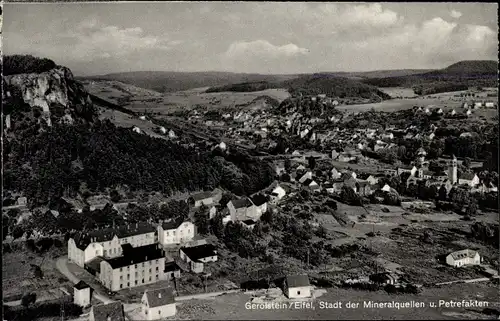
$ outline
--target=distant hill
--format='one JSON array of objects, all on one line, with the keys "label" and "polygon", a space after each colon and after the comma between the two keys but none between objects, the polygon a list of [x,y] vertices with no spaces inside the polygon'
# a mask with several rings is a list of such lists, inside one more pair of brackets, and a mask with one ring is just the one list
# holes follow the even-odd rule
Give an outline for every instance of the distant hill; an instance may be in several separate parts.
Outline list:
[{"label": "distant hill", "polygon": [[355,97],[379,101],[385,99],[390,99],[390,96],[373,86],[347,78],[338,77],[327,73],[319,73],[316,74],[301,76],[297,78],[289,80],[283,82],[283,86],[288,89],[291,93],[301,93],[309,95],[325,94],[331,97],[341,97],[339,98]]},{"label": "distant hill", "polygon": [[96,80],[115,80],[148,89],[164,93],[169,92],[182,91],[194,88],[205,87],[212,87],[228,85],[237,83],[270,82],[277,82],[296,77],[295,75],[273,75],[251,74],[223,72],[173,72],[151,71],[134,72],[116,73],[99,76],[84,77],[81,79]]},{"label": "distant hill", "polygon": [[275,88],[285,88],[292,94],[301,93],[307,95],[327,94],[328,96],[341,98],[352,97],[361,98],[379,101],[385,99],[389,99],[390,97],[373,86],[361,83],[361,82],[348,78],[335,76],[337,75],[333,73],[320,73],[316,74],[302,75],[288,80],[273,82],[253,82],[241,83],[209,88],[206,92],[247,92],[258,91]]},{"label": "distant hill", "polygon": [[441,92],[442,90],[453,91],[449,89],[457,88],[454,90],[463,90],[473,86],[492,87],[497,87],[498,81],[498,63],[495,61],[461,61],[443,69],[417,74],[396,77],[374,78],[362,80],[364,83],[380,87],[402,87],[413,88],[422,93],[429,92]]},{"label": "distant hill", "polygon": [[407,76],[411,75],[424,73],[432,71],[434,69],[399,69],[395,70],[381,70],[362,72],[328,72],[324,73],[334,76],[353,79],[364,79],[377,78],[396,77]]}]

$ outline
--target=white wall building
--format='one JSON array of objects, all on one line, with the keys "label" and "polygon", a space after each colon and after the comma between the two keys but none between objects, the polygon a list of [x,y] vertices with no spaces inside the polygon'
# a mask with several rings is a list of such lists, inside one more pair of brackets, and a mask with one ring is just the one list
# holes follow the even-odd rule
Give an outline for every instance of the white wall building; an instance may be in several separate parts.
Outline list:
[{"label": "white wall building", "polygon": [[143,295],[141,301],[141,311],[146,320],[160,320],[169,317],[175,316],[176,312],[176,305],[172,288],[168,287],[168,288],[157,289],[153,290],[146,290]]},{"label": "white wall building", "polygon": [[74,297],[74,304],[76,304],[82,307],[87,307],[91,305],[91,290],[90,286],[83,281],[79,282],[73,286],[74,292],[73,299]]},{"label": "white wall building", "polygon": [[293,276],[287,276],[285,280],[285,287],[284,285],[285,292],[284,290],[286,296],[291,299],[298,298],[308,298],[312,296],[312,287],[309,282],[308,275],[295,275]]},{"label": "white wall building", "polygon": [[463,250],[462,250],[451,253],[446,257],[446,263],[451,266],[456,267],[458,267],[470,265],[479,265],[481,262],[481,258],[478,252],[473,250],[467,249]]},{"label": "white wall building", "polygon": [[110,258],[117,257],[122,255],[122,249],[121,245],[126,244],[130,244],[135,247],[153,244],[157,243],[156,235],[156,229],[151,225],[147,223],[139,223],[135,224],[125,225],[115,229],[111,228],[84,233],[78,233],[75,237],[68,240],[68,259],[83,268],[85,264],[98,256],[106,257]]},{"label": "white wall building", "polygon": [[179,220],[173,220],[168,222],[164,222],[158,226],[158,239],[160,244],[164,246],[168,245],[179,244],[191,241],[195,235],[195,225],[191,222]]}]

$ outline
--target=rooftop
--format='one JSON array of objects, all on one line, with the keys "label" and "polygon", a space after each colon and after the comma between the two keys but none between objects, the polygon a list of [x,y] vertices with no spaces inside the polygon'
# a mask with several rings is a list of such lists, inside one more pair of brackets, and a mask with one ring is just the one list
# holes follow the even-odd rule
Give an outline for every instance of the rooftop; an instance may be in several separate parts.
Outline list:
[{"label": "rooftop", "polygon": [[74,289],[75,288],[79,290],[86,289],[86,288],[90,288],[90,286],[86,283],[83,281],[82,281],[78,282],[78,283],[74,285]]},{"label": "rooftop", "polygon": [[152,225],[146,222],[142,222],[138,223],[120,226],[116,228],[110,228],[98,230],[82,233],[77,233],[74,238],[75,243],[77,247],[82,250],[86,249],[87,246],[93,242],[103,242],[111,240],[115,235],[120,239],[126,237],[149,233],[154,233],[156,230]]},{"label": "rooftop", "polygon": [[451,253],[450,254],[454,260],[457,260],[469,257],[470,258],[474,258],[477,253],[477,251],[468,249],[463,249],[465,250],[462,250]]},{"label": "rooftop", "polygon": [[92,307],[92,312],[94,316],[94,321],[106,321],[110,320],[115,321],[125,321],[125,318],[123,306],[121,302],[111,302],[113,303],[96,305]]},{"label": "rooftop", "polygon": [[230,201],[236,209],[249,207],[253,205],[251,201],[247,198],[241,198],[243,199],[234,200]]},{"label": "rooftop", "polygon": [[176,218],[171,220],[163,222],[162,221],[162,226],[163,230],[169,230],[176,229],[182,224],[187,221],[182,218]]},{"label": "rooftop", "polygon": [[171,287],[166,287],[168,288],[164,288],[152,290],[146,290],[145,292],[148,303],[150,308],[153,308],[175,303],[175,301],[173,291]]},{"label": "rooftop", "polygon": [[180,267],[174,262],[176,261],[170,261],[172,262],[167,262],[165,263],[165,267],[164,271],[167,272],[171,272],[175,271],[180,270]]},{"label": "rooftop", "polygon": [[113,269],[124,267],[140,263],[154,260],[159,259],[165,256],[164,252],[157,244],[153,244],[139,247],[133,247],[128,244],[124,244],[122,247],[124,251],[123,252],[123,256],[104,260],[110,264]]},{"label": "rooftop", "polygon": [[251,199],[254,205],[259,206],[263,205],[264,204],[268,202],[267,197],[261,194],[257,194],[253,196],[252,195]]},{"label": "rooftop", "polygon": [[207,192],[203,192],[192,195],[191,197],[196,201],[204,200],[212,197],[212,192],[206,191]]},{"label": "rooftop", "polygon": [[288,288],[296,287],[309,286],[310,286],[310,284],[309,279],[307,275],[291,275],[293,276],[288,276],[286,277],[286,281]]},{"label": "rooftop", "polygon": [[216,255],[217,253],[215,246],[211,244],[202,244],[204,245],[200,245],[192,247],[183,247],[179,250],[182,250],[191,260],[196,261],[200,260],[200,259]]}]

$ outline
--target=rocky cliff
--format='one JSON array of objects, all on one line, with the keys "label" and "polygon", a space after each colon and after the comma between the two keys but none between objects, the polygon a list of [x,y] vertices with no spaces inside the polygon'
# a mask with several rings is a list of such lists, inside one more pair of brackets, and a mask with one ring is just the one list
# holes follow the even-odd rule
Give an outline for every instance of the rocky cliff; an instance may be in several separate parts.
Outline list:
[{"label": "rocky cliff", "polygon": [[[4,114],[16,113],[20,108],[23,111],[28,111],[27,104],[33,110],[39,108],[41,113],[49,126],[52,121],[65,122],[73,123],[74,119],[83,119],[87,121],[91,121],[95,119],[96,113],[89,95],[81,84],[75,80],[71,71],[65,67],[59,66],[46,72],[38,73],[30,73],[10,75],[3,77],[4,87],[3,95],[4,109]],[[21,107],[18,105],[26,105]]]}]

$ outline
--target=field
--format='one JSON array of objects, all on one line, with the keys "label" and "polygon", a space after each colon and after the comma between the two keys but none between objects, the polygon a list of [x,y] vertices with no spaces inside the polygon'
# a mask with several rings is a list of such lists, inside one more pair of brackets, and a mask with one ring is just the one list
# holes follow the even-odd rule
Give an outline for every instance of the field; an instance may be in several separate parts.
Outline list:
[{"label": "field", "polygon": [[[11,253],[4,253],[2,257],[2,293],[5,301],[15,301],[19,300],[21,295],[34,290],[39,298],[43,297],[46,298],[63,294],[57,288],[72,285],[63,275],[58,272],[55,263],[55,258],[62,253],[63,249],[52,249],[47,253],[40,255],[24,249],[24,244],[18,243],[13,246],[15,250]],[[35,278],[34,274],[30,269],[30,264],[40,265],[43,275],[43,279]]]},{"label": "field", "polygon": [[249,103],[259,96],[268,96],[281,102],[289,96],[288,91],[281,89],[270,89],[256,92],[240,93],[229,92],[211,93],[205,93],[206,87],[202,88],[196,88],[189,90],[162,94],[157,92],[141,88],[115,81],[84,81],[85,88],[92,94],[115,104],[119,105],[136,112],[157,112],[163,114],[168,114],[176,111],[190,109],[197,107],[206,107],[212,109],[238,107],[238,105],[244,105]]},{"label": "field", "polygon": [[394,98],[398,97],[403,98],[408,98],[417,97],[418,95],[414,93],[413,89],[411,88],[397,87],[387,87],[385,88],[378,88],[378,89]]},{"label": "field", "polygon": [[[192,309],[196,309],[196,318],[207,320],[225,319],[240,320],[278,320],[291,319],[304,320],[318,319],[322,320],[333,319],[358,319],[369,320],[373,319],[382,320],[401,319],[410,320],[441,319],[441,320],[458,318],[481,319],[492,319],[479,311],[456,308],[429,308],[429,302],[437,302],[441,300],[460,300],[467,299],[487,301],[490,307],[499,307],[498,294],[494,284],[458,284],[441,288],[425,289],[420,295],[390,295],[384,292],[365,292],[353,290],[337,289],[330,289],[313,301],[313,309],[295,309],[291,308],[275,309],[247,309],[244,304],[252,301],[252,296],[244,293],[233,294],[202,300],[196,300],[179,304],[176,319],[186,319],[194,317],[186,312]],[[386,302],[396,301],[401,302],[423,302],[427,304],[425,308],[392,309],[388,308],[382,309],[363,308],[363,301]],[[320,309],[320,301],[332,303],[343,302],[341,309]],[[346,308],[347,302],[359,303],[359,308]]]}]

